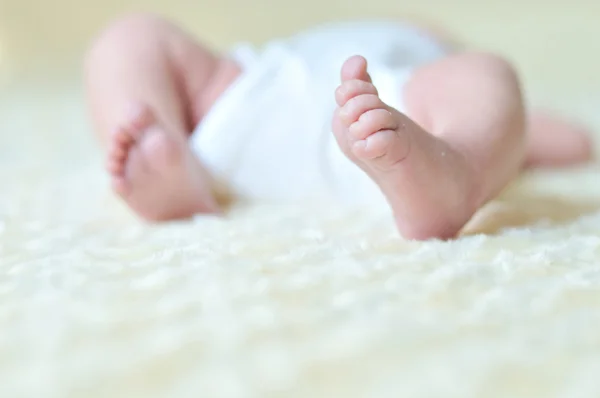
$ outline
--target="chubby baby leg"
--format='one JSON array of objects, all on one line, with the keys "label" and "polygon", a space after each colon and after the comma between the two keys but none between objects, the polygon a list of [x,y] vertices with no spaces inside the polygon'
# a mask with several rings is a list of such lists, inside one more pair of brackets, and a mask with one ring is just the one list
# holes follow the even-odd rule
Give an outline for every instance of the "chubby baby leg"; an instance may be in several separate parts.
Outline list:
[{"label": "chubby baby leg", "polygon": [[495,195],[519,172],[525,157],[525,109],[517,76],[508,63],[492,55],[466,53],[449,57],[418,69],[405,87],[405,101],[410,117],[386,105],[380,100],[367,72],[366,60],[361,57],[354,57],[348,60],[342,70],[342,84],[335,93],[339,108],[334,116],[333,129],[341,149],[379,185],[392,208],[399,231],[404,237],[412,239],[451,238],[455,236],[478,208]]},{"label": "chubby baby leg", "polygon": [[578,165],[591,161],[593,157],[593,151],[592,132],[585,126],[558,116],[555,112],[544,110],[535,110],[528,115],[527,144],[526,157],[524,166],[529,168],[552,167],[562,167]]},{"label": "chubby baby leg", "polygon": [[155,221],[186,218],[196,213],[217,211],[218,207],[213,197],[208,174],[189,149],[188,136],[202,111],[204,96],[217,70],[221,70],[220,61],[208,51],[195,43],[189,36],[168,22],[150,15],[133,15],[115,22],[98,37],[88,54],[86,61],[86,86],[89,105],[95,129],[107,148],[107,166],[115,190],[137,214],[146,219]]}]

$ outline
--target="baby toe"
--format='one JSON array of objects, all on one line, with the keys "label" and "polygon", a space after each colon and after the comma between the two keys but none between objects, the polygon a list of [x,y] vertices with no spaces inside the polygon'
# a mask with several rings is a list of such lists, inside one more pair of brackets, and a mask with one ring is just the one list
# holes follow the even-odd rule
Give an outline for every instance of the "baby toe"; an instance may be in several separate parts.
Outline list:
[{"label": "baby toe", "polygon": [[127,146],[115,141],[114,141],[109,145],[108,156],[109,158],[118,160],[122,160],[126,158],[128,148]]},{"label": "baby toe", "polygon": [[106,162],[106,169],[111,175],[116,176],[122,175],[124,171],[124,164],[121,160],[113,158],[109,158]]},{"label": "baby toe", "polygon": [[152,113],[149,107],[141,103],[137,102],[132,102],[127,105],[125,109],[124,120],[127,124],[136,124],[145,122],[149,121],[152,117]]},{"label": "baby toe", "polygon": [[355,55],[347,59],[344,63],[341,69],[341,77],[343,81],[355,79],[358,79],[366,81],[371,82],[371,79],[367,71],[367,62],[365,58],[359,55]]},{"label": "baby toe", "polygon": [[373,84],[365,81],[356,79],[357,80],[350,80],[343,83],[336,89],[335,96],[338,106],[343,106],[351,99],[360,95],[369,94],[377,95],[378,94],[377,90]]},{"label": "baby toe", "polygon": [[364,140],[357,141],[353,146],[352,150],[355,156],[362,159],[372,161],[371,165],[381,170],[388,170],[406,158],[410,150],[410,143],[407,136],[399,134],[394,130],[382,130],[368,137]]},{"label": "baby toe", "polygon": [[339,116],[343,122],[349,125],[357,121],[361,115],[369,111],[385,107],[385,105],[376,94],[363,94],[350,99],[344,106],[340,108]]},{"label": "baby toe", "polygon": [[126,148],[131,145],[134,141],[134,137],[130,134],[129,129],[121,127],[114,131],[112,138],[112,144],[111,144],[113,148],[122,147]]},{"label": "baby toe", "polygon": [[151,125],[155,123],[155,119],[154,116],[147,107],[143,107],[130,121],[129,126],[129,131],[132,136],[137,139],[142,133],[146,129]]},{"label": "baby toe", "polygon": [[360,116],[358,120],[349,127],[349,133],[352,138],[356,140],[363,140],[375,133],[382,130],[392,130],[398,127],[396,122],[392,114],[388,109],[381,108],[367,111]]}]

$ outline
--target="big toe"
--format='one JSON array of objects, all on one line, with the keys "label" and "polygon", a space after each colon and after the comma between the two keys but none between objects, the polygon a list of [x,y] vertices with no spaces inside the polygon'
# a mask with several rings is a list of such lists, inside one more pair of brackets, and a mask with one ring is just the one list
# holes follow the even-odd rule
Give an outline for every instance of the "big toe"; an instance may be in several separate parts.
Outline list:
[{"label": "big toe", "polygon": [[367,82],[371,82],[371,78],[367,71],[367,62],[365,58],[359,55],[355,55],[346,60],[342,67],[341,72],[341,77],[342,81],[346,81],[355,79],[362,80]]},{"label": "big toe", "polygon": [[183,156],[185,143],[177,139],[176,136],[167,134],[163,129],[156,125],[153,125],[146,129],[144,136],[140,143],[140,149],[146,159],[151,161],[149,166],[159,172],[164,172],[174,167],[179,166]]},{"label": "big toe", "polygon": [[128,130],[130,135],[137,140],[144,131],[144,130],[156,122],[154,115],[150,108],[148,106],[138,103],[130,103],[126,109],[124,128]]}]

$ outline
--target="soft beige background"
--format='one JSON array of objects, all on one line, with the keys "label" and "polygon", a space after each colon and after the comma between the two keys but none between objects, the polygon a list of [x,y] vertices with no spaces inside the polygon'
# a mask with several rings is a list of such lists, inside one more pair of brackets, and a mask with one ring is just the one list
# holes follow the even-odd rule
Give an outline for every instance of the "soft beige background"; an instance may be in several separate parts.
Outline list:
[{"label": "soft beige background", "polygon": [[553,106],[600,129],[600,22],[600,4],[585,0],[526,1],[426,0],[420,2],[373,0],[355,4],[341,0],[269,1],[265,0],[163,1],[0,0],[0,397],[7,397],[482,397],[600,397],[600,272],[600,171],[596,165],[577,170],[528,174],[478,215],[463,238],[453,242],[406,243],[397,237],[389,220],[371,208],[355,211],[326,204],[237,206],[226,219],[201,218],[193,222],[153,227],[139,225],[109,193],[101,169],[102,158],[90,136],[84,110],[79,67],[85,46],[102,25],[120,13],[141,10],[159,11],[177,20],[215,47],[224,48],[242,38],[257,42],[334,18],[411,15],[440,23],[476,47],[502,52],[520,67],[531,102]]}]

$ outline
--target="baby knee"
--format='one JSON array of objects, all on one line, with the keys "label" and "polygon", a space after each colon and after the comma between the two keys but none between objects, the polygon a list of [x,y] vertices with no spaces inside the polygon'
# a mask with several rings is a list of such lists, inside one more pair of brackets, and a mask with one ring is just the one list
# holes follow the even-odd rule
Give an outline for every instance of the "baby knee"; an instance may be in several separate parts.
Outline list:
[{"label": "baby knee", "polygon": [[95,39],[89,49],[86,55],[86,61],[100,57],[108,56],[107,52],[111,53],[117,51],[129,51],[134,47],[138,47],[149,40],[160,28],[164,22],[161,18],[149,13],[137,13],[120,17],[112,22],[105,28],[100,33]]},{"label": "baby knee", "polygon": [[504,111],[506,116],[511,117],[518,125],[524,125],[525,119],[524,99],[520,79],[517,71],[513,64],[503,57],[494,54],[484,53],[472,53],[464,55],[468,58],[469,72],[474,79],[478,79],[481,84],[481,89],[489,92],[492,96],[498,100],[497,105],[499,111]]},{"label": "baby knee", "polygon": [[135,35],[155,29],[166,22],[160,17],[150,13],[133,13],[119,17],[111,22],[104,31],[101,36],[117,36],[122,38],[125,34],[131,35],[131,34]]},{"label": "baby knee", "polygon": [[491,81],[501,82],[505,88],[520,90],[520,80],[516,69],[512,63],[505,58],[495,54],[480,52],[474,52],[472,53],[466,53],[461,55],[462,59],[466,65],[470,66],[470,72],[484,76]]}]

